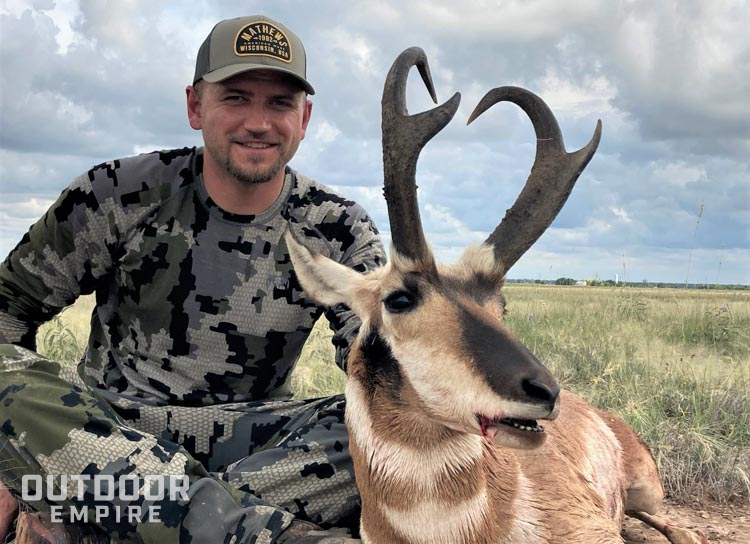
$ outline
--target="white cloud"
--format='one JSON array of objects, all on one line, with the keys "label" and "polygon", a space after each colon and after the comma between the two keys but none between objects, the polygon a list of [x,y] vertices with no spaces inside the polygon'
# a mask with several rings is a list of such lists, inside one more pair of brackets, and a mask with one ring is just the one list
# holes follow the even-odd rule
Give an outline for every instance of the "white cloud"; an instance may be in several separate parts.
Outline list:
[{"label": "white cloud", "polygon": [[632,223],[632,220],[627,211],[621,208],[613,207],[608,208],[616,218],[620,221],[624,223]]},{"label": "white cloud", "polygon": [[443,206],[432,204],[427,204],[423,206],[422,219],[424,226],[424,230],[436,246],[456,246],[465,247],[469,245],[483,242],[490,232],[475,231],[468,227],[464,221],[458,217],[449,209]]},{"label": "white cloud", "polygon": [[54,200],[50,198],[42,198],[32,195],[23,194],[19,195],[6,195],[0,202],[0,255],[4,258],[20,240],[22,236],[47,210]]},{"label": "white cloud", "polygon": [[568,3],[551,0],[515,1],[499,3],[485,0],[468,3],[458,3],[448,0],[434,1],[403,2],[403,7],[413,15],[412,21],[420,25],[425,25],[438,32],[443,39],[451,41],[456,40],[478,41],[481,43],[485,40],[523,42],[558,36],[561,28],[589,23],[594,19],[602,4],[601,0],[578,0],[573,7]]},{"label": "white cloud", "polygon": [[353,32],[340,26],[330,26],[323,30],[322,41],[327,49],[325,52],[326,58],[320,60],[334,69],[335,73],[359,72],[368,76],[377,76],[379,63],[377,53],[377,48],[364,36]]},{"label": "white cloud", "polygon": [[154,151],[170,149],[173,146],[162,144],[138,144],[133,146],[132,154],[135,155],[141,154],[150,153]]},{"label": "white cloud", "polygon": [[684,188],[689,183],[704,182],[708,179],[705,168],[698,166],[690,165],[682,161],[673,162],[653,161],[649,165],[652,169],[654,181]]},{"label": "white cloud", "polygon": [[56,38],[57,44],[59,54],[66,54],[71,46],[77,43],[88,41],[86,37],[74,29],[76,20],[82,15],[77,1],[73,0],[54,0],[54,8],[45,11],[45,14],[51,18],[58,30]]},{"label": "white cloud", "polygon": [[10,202],[6,202],[0,203],[0,214],[6,220],[10,220],[14,218],[20,218],[24,220],[35,220],[45,213],[49,207],[53,204],[54,200],[35,196],[22,195],[18,195]]},{"label": "white cloud", "polygon": [[576,118],[582,118],[600,115],[614,111],[610,102],[616,95],[616,88],[607,78],[601,75],[594,76],[580,82],[566,78],[556,72],[555,67],[550,67],[543,79],[540,94],[554,112],[559,115],[566,115]]},{"label": "white cloud", "polygon": [[[654,137],[673,137],[690,138],[699,135],[722,139],[741,133],[746,140],[750,134],[750,104],[742,97],[750,94],[750,82],[745,71],[736,68],[747,64],[750,39],[747,29],[750,24],[750,13],[745,2],[712,2],[689,1],[651,3],[647,10],[644,3],[638,2],[621,7],[622,23],[608,29],[614,39],[604,47],[611,47],[610,68],[616,76],[622,103],[636,114],[646,132]],[[721,125],[727,134],[717,130]]]},{"label": "white cloud", "polygon": [[315,130],[315,139],[325,144],[329,144],[335,142],[337,138],[341,135],[341,131],[334,125],[325,120],[318,124]]},{"label": "white cloud", "polygon": [[382,190],[380,187],[366,186],[350,186],[332,185],[331,187],[335,190],[354,200],[366,209],[371,216],[376,219],[384,218],[376,223],[381,230],[387,230],[387,220],[383,219],[387,217],[387,207],[382,195]]},{"label": "white cloud", "polygon": [[[386,232],[387,220],[381,187],[380,106],[382,84],[391,61],[405,46],[420,45],[426,50],[440,101],[461,90],[464,100],[454,122],[425,147],[416,173],[426,230],[438,254],[453,261],[467,244],[483,240],[513,201],[528,174],[535,153],[531,123],[513,106],[498,106],[467,129],[463,123],[480,97],[493,86],[521,84],[542,96],[556,112],[569,150],[587,143],[598,117],[605,124],[601,145],[556,222],[516,268],[549,274],[551,258],[560,276],[586,277],[616,266],[623,255],[648,278],[678,270],[684,251],[692,247],[709,276],[713,254],[723,243],[728,256],[721,268],[725,281],[745,279],[750,229],[747,158],[750,148],[750,73],[742,69],[750,59],[750,13],[745,2],[582,0],[564,3],[555,0],[451,2],[447,0],[385,0],[354,3],[322,2],[294,6],[278,3],[261,8],[301,34],[308,53],[308,74],[317,91],[311,129],[291,165],[361,202]],[[0,202],[19,204],[0,209],[4,251],[22,235],[35,212],[89,166],[114,157],[201,142],[185,121],[184,86],[191,81],[197,46],[218,19],[238,15],[235,2],[150,2],[139,0],[105,3],[88,0],[5,0],[0,6],[2,79],[0,83]],[[410,112],[433,107],[414,70],[407,91]],[[696,231],[697,205],[704,201],[706,213]],[[38,201],[16,199],[16,192]]]}]

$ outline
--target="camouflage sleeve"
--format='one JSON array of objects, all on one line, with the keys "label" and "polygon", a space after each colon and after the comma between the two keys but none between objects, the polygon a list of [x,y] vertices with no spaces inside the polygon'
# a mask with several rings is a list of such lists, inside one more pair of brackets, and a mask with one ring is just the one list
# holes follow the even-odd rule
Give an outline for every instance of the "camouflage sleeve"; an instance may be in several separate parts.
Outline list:
[{"label": "camouflage sleeve", "polygon": [[[342,263],[360,272],[365,273],[384,265],[386,261],[386,255],[377,229],[372,221],[362,208],[356,206],[359,216],[355,221],[352,229],[355,241],[351,248],[344,254]],[[341,304],[326,311],[326,316],[334,333],[332,340],[336,352],[335,361],[338,366],[346,372],[346,366],[350,347],[359,331],[361,323],[358,317],[346,306]]]},{"label": "camouflage sleeve", "polygon": [[93,190],[91,180],[96,176],[93,170],[76,179],[60,196],[40,220],[36,222],[0,266],[0,342],[11,343],[35,350],[35,334],[38,326],[72,303],[82,294],[94,292],[96,280],[108,271],[112,258],[109,250],[116,236],[116,221],[113,214],[105,213]]}]

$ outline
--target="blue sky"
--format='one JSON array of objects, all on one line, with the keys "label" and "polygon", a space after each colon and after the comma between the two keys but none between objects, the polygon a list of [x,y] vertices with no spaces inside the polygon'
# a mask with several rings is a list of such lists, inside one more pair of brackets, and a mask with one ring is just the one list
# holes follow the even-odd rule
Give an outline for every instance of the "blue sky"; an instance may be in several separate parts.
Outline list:
[{"label": "blue sky", "polygon": [[[190,130],[185,113],[184,86],[191,81],[197,49],[215,22],[223,18],[264,13],[291,27],[302,39],[308,52],[308,78],[316,89],[311,127],[292,166],[358,200],[370,212],[388,240],[388,225],[381,187],[380,98],[384,77],[393,59],[405,48],[417,44],[427,51],[440,101],[459,90],[464,98],[455,120],[422,152],[417,173],[425,232],[441,260],[454,261],[466,245],[484,240],[514,200],[528,174],[534,156],[534,136],[529,121],[512,105],[498,105],[467,128],[464,121],[486,90],[501,85],[521,85],[541,95],[557,114],[569,151],[586,144],[599,118],[604,124],[601,146],[554,224],[508,274],[512,278],[554,279],[560,277],[664,281],[750,284],[750,35],[750,1],[667,0],[660,2],[634,0],[432,1],[243,2],[215,1],[100,1],[4,0],[0,4],[0,254],[4,257],[72,179],[98,162],[151,150],[200,144],[200,134]],[[414,73],[408,86],[411,112],[432,106]]]}]

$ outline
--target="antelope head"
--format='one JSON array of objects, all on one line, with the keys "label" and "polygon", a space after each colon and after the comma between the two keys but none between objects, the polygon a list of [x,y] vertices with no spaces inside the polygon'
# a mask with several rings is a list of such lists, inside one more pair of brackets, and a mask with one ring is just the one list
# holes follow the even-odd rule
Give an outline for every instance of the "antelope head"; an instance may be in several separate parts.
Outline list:
[{"label": "antelope head", "polygon": [[540,98],[521,88],[503,87],[490,91],[472,113],[469,123],[498,101],[513,101],[529,115],[537,136],[537,152],[530,178],[501,223],[482,245],[469,247],[457,263],[447,266],[437,264],[423,233],[416,195],[416,165],[420,149],[452,119],[460,103],[459,93],[432,110],[409,116],[405,100],[407,72],[416,65],[433,100],[437,102],[424,51],[412,47],[398,57],[387,76],[382,102],[384,185],[392,236],[391,261],[383,268],[363,275],[318,254],[312,253],[288,233],[287,241],[296,274],[306,292],[324,305],[347,304],[363,322],[349,359],[347,394],[357,395],[370,413],[391,409],[390,420],[418,435],[435,428],[486,436],[497,444],[528,449],[542,445],[546,435],[536,420],[557,417],[560,388],[545,366],[503,325],[504,300],[500,291],[507,271],[544,232],[556,216],[599,143],[600,124],[588,146],[572,154],[566,153],[555,117]]}]

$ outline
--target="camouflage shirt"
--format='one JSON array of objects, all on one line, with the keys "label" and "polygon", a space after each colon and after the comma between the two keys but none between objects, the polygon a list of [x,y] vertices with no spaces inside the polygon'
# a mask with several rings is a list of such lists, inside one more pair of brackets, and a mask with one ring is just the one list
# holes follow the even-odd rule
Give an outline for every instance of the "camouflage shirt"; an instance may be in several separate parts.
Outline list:
[{"label": "camouflage shirt", "polygon": [[[117,394],[171,404],[199,405],[256,400],[288,396],[291,372],[307,336],[323,309],[307,298],[294,274],[282,234],[289,228],[312,249],[362,272],[380,266],[386,258],[376,228],[362,208],[315,181],[287,168],[282,194],[267,212],[254,216],[234,215],[219,208],[207,194],[202,178],[203,148],[186,148],[143,155],[104,163],[77,178],[32,228],[0,267],[0,340],[34,348],[34,335],[38,326],[83,294],[97,293],[89,341],[81,372],[89,385]],[[360,322],[346,307],[339,307],[326,312],[334,332],[337,364],[344,368],[348,347]]]}]

